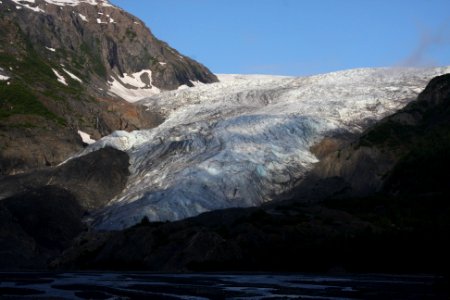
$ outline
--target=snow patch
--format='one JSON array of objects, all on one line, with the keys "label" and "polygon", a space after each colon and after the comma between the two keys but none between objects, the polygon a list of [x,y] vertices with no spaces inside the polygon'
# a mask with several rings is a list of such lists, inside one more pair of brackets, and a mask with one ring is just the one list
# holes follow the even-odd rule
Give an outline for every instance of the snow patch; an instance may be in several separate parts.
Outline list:
[{"label": "snow patch", "polygon": [[79,134],[83,142],[84,143],[89,145],[95,143],[96,141],[92,139],[90,135],[85,132],[81,131],[82,130],[78,130],[78,134]]},{"label": "snow patch", "polygon": [[[10,79],[10,77],[3,74],[0,74],[0,81],[6,81]],[[3,72],[4,70],[4,69],[0,67],[0,72]]]},{"label": "snow patch", "polygon": [[87,17],[80,13],[78,13],[78,16],[85,22],[89,22]]},{"label": "snow patch", "polygon": [[80,78],[75,75],[67,70],[63,68],[63,71],[67,74],[73,79],[81,83],[83,82]]},{"label": "snow patch", "polygon": [[[51,4],[59,6],[72,6],[76,6],[81,4],[84,3],[97,6],[108,7],[114,7],[106,0],[45,0],[46,4]],[[22,9],[22,7],[32,10],[36,12],[41,12],[45,13],[45,11],[38,6],[35,0],[12,0],[13,2],[17,4],[16,9]],[[31,6],[31,4],[33,5],[35,6]]]},{"label": "snow patch", "polygon": [[56,49],[49,47],[46,46],[45,48],[50,51],[53,52],[57,51],[56,50]]},{"label": "snow patch", "polygon": [[54,69],[52,69],[57,78],[58,82],[59,82],[67,86],[68,85],[64,77],[60,74]]},{"label": "snow patch", "polygon": [[[83,3],[100,6],[107,7],[111,7],[112,5],[106,0],[45,0],[45,2],[56,5],[61,6],[75,6],[79,5]],[[34,2],[34,0],[26,0],[30,2]]]},{"label": "snow patch", "polygon": [[125,72],[123,77],[118,76],[118,78],[112,77],[109,83],[110,86],[109,93],[120,97],[124,99],[129,102],[135,102],[159,93],[162,92],[158,88],[152,85],[152,74],[151,70],[143,70],[129,75]]},{"label": "snow patch", "polygon": [[[119,79],[124,83],[135,87],[142,88],[150,88],[151,86],[151,79],[152,71],[150,70],[142,70],[142,71],[134,73],[129,75],[126,73],[122,74],[125,75]],[[142,81],[141,76],[145,74],[149,77],[150,82],[147,83]]]}]

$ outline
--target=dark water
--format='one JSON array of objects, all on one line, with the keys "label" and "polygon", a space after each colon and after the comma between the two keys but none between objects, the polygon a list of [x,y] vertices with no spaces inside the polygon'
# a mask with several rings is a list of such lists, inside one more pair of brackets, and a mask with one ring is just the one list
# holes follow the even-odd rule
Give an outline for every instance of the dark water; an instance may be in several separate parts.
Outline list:
[{"label": "dark water", "polygon": [[0,299],[449,299],[443,278],[432,276],[357,275],[327,276],[296,274],[161,274],[135,273],[0,273]]}]

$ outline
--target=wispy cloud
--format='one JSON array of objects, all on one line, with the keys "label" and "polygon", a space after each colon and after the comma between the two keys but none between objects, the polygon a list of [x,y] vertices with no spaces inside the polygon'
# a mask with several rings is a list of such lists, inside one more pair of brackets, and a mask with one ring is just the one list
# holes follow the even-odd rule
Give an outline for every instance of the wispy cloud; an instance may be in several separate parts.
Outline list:
[{"label": "wispy cloud", "polygon": [[441,25],[437,30],[433,31],[418,23],[418,30],[420,35],[418,44],[413,50],[400,64],[400,66],[433,66],[439,63],[433,58],[431,54],[432,50],[436,47],[441,47],[445,46],[450,45],[450,19],[449,19]]}]

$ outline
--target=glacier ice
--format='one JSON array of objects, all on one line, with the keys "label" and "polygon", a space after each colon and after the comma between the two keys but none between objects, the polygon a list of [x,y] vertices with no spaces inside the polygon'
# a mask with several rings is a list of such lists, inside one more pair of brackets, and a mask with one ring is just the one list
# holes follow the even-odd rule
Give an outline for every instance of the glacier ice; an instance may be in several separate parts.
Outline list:
[{"label": "glacier ice", "polygon": [[369,124],[399,109],[417,96],[431,78],[450,71],[450,68],[406,69],[390,69],[380,68],[350,70],[308,77],[284,77],[257,75],[219,75],[220,82],[157,94],[138,103],[165,115],[165,122],[156,128],[131,132],[118,131],[101,139],[87,148],[85,153],[107,146],[111,146],[127,152],[130,157],[130,176],[125,190],[92,218],[93,225],[100,229],[118,229],[130,226],[138,222],[145,216],[154,221],[175,220],[222,208],[255,206],[271,200],[277,195],[291,188],[318,159],[309,151],[311,146],[325,136],[345,132],[358,133]]}]

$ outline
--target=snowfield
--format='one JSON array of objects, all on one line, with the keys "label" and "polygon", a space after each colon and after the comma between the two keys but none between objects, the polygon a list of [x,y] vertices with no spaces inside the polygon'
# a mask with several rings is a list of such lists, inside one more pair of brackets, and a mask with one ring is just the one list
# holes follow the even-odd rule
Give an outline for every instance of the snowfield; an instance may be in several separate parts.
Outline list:
[{"label": "snowfield", "polygon": [[3,74],[1,74],[5,71],[4,70],[1,66],[0,68],[0,81],[6,81],[10,79],[10,77]]},{"label": "snowfield", "polygon": [[[77,6],[83,4],[87,4],[100,7],[113,7],[107,0],[44,0],[44,5],[50,4],[60,6]],[[42,9],[39,5],[40,3],[35,0],[11,0],[16,4],[16,9],[21,9],[24,7],[33,11],[41,13],[45,13],[45,9]],[[80,15],[84,21],[88,21],[84,16]],[[41,6],[45,8],[42,4]],[[0,4],[2,4],[1,0]]]},{"label": "snowfield", "polygon": [[144,70],[130,74],[125,73],[121,76],[115,75],[115,77],[111,77],[110,81],[107,83],[110,87],[108,93],[112,95],[118,96],[123,99],[129,102],[135,102],[147,97],[157,94],[161,92],[158,88],[152,85],[152,71],[148,69]]},{"label": "snowfield", "polygon": [[359,133],[370,123],[396,111],[415,98],[432,77],[450,72],[450,68],[409,69],[358,69],[300,78],[253,75],[219,75],[220,82],[158,94],[138,102],[153,111],[158,111],[166,117],[165,122],[157,128],[131,132],[118,131],[89,146],[81,155],[108,146],[125,151],[130,155],[130,176],[125,190],[104,209],[93,216],[92,223],[99,229],[119,229],[133,225],[146,216],[153,221],[175,220],[222,208],[255,206],[271,200],[277,195],[288,190],[301,179],[318,159],[309,151],[311,146],[326,136],[347,132]]}]

